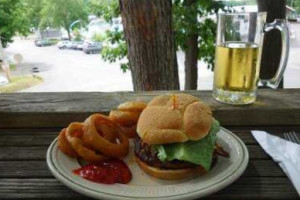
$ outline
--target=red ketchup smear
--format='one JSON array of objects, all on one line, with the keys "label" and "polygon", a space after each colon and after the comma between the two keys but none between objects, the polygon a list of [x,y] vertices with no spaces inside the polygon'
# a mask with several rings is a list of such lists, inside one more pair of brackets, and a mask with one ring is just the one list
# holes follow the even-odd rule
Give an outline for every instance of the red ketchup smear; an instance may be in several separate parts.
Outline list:
[{"label": "red ketchup smear", "polygon": [[119,160],[106,160],[108,161],[103,161],[86,165],[78,169],[73,170],[73,174],[74,173],[88,180],[98,183],[109,184],[120,183],[125,184],[131,181],[132,176],[131,172],[128,167],[123,161]]}]

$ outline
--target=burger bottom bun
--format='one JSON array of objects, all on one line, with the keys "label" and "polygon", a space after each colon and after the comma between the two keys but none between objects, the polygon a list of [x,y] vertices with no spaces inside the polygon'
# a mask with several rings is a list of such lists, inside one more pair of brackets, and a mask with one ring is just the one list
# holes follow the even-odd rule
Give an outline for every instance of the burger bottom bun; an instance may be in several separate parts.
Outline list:
[{"label": "burger bottom bun", "polygon": [[161,169],[154,167],[148,165],[135,156],[135,159],[138,164],[143,171],[152,176],[160,179],[171,180],[177,180],[187,178],[192,176],[194,177],[202,175],[206,173],[208,172],[203,168],[200,166],[195,167],[191,168],[183,169],[175,169],[177,170],[171,169]]}]

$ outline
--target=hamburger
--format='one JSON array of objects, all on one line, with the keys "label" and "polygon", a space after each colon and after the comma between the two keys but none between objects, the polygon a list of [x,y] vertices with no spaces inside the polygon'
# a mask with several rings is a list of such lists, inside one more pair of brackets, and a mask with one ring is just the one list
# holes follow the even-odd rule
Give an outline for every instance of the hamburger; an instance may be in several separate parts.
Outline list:
[{"label": "hamburger", "polygon": [[137,126],[137,131],[138,135],[135,139],[134,144],[134,156],[140,168],[150,175],[159,178],[172,180],[185,178],[190,176],[200,175],[209,171],[216,158],[215,154],[217,134],[220,129],[219,122],[213,118],[211,109],[197,98],[191,95],[185,94],[171,94],[156,97],[150,102],[140,115]]}]

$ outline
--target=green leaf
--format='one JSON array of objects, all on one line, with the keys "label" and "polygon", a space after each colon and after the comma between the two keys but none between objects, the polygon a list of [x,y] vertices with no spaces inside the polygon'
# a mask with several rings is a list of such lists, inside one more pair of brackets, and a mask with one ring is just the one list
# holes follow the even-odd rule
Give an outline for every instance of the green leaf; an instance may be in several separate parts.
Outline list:
[{"label": "green leaf", "polygon": [[204,138],[200,140],[196,141],[190,141],[182,143],[177,143],[162,145],[156,145],[155,148],[158,153],[157,154],[158,158],[162,161],[167,161],[178,160],[185,161],[199,165],[203,167],[207,170],[209,170],[211,166],[212,157],[215,143],[217,138],[217,132],[219,132],[220,128],[219,122],[216,120],[214,120],[210,131],[208,135]]}]

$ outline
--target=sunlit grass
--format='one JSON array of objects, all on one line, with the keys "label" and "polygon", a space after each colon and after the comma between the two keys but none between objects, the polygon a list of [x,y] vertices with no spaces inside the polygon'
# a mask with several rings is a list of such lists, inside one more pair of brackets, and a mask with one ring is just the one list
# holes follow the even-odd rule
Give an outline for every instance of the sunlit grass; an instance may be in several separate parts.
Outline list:
[{"label": "sunlit grass", "polygon": [[21,90],[26,89],[31,87],[42,83],[43,82],[43,78],[38,76],[32,77],[34,76],[15,76],[17,77],[13,77],[10,83],[6,84],[7,85],[0,86],[0,93],[10,93],[17,92]]},{"label": "sunlit grass", "polygon": [[[11,71],[15,71],[16,69],[16,65],[14,64],[10,64],[10,69]],[[3,72],[3,70],[1,66],[1,62],[0,64],[0,72]]]}]

